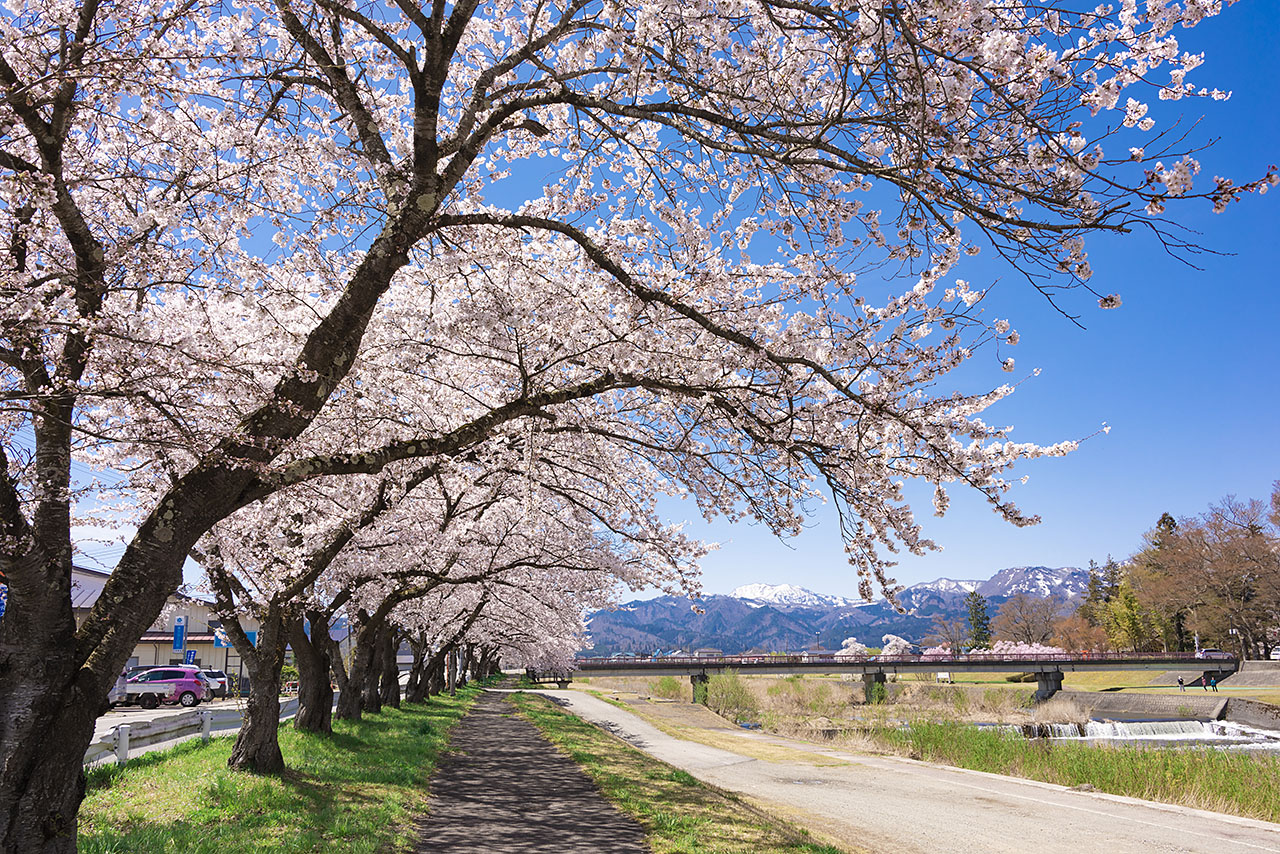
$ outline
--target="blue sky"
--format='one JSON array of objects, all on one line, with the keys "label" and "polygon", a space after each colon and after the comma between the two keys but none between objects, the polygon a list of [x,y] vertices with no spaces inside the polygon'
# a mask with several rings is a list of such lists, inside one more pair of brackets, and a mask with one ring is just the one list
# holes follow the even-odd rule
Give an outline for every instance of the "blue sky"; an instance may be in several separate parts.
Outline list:
[{"label": "blue sky", "polygon": [[[1089,247],[1096,291],[1121,294],[1124,306],[1108,313],[1091,308],[1083,293],[1073,307],[1082,311],[1083,330],[1070,323],[1006,269],[972,264],[955,271],[976,284],[1000,279],[993,296],[984,303],[993,316],[1010,318],[1023,341],[1008,353],[1017,359],[1016,379],[1039,367],[1042,372],[988,413],[988,422],[1015,425],[1015,440],[1046,442],[1090,436],[1106,421],[1112,432],[1091,438],[1067,458],[1036,461],[1016,470],[1031,477],[1014,498],[1023,509],[1043,516],[1040,526],[1018,529],[999,520],[978,497],[953,491],[952,509],[944,519],[933,518],[927,492],[915,500],[927,533],[945,549],[922,558],[905,556],[893,573],[904,585],[940,577],[986,578],[1002,567],[1024,565],[1077,566],[1131,554],[1162,512],[1193,516],[1224,495],[1264,498],[1280,475],[1280,349],[1276,342],[1280,318],[1280,194],[1279,189],[1264,197],[1251,196],[1217,216],[1206,202],[1169,207],[1180,222],[1200,233],[1197,244],[1227,255],[1194,257],[1199,271],[1167,255],[1155,240],[1143,235],[1093,240]],[[1257,177],[1280,158],[1280,53],[1273,38],[1280,2],[1244,2],[1191,31],[1177,31],[1183,50],[1206,53],[1206,62],[1188,78],[1201,86],[1232,91],[1227,102],[1192,100],[1151,106],[1160,121],[1181,114],[1184,124],[1206,115],[1191,139],[1217,142],[1201,156],[1203,180],[1222,174],[1239,182]],[[835,523],[826,508],[816,508],[811,528],[784,545],[757,526],[691,523],[692,530],[723,545],[703,563],[705,591],[722,594],[745,582],[791,583],[828,593],[856,596],[856,580],[845,561]],[[1009,380],[986,358],[991,383]],[[695,516],[689,508],[668,505],[676,517]]]}]

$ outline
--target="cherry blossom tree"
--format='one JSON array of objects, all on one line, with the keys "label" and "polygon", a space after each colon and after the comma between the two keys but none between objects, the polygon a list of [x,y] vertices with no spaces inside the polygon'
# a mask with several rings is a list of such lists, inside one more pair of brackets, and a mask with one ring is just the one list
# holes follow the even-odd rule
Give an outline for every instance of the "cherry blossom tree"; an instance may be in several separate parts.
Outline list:
[{"label": "cherry blossom tree", "polygon": [[[1034,521],[1010,502],[1004,472],[1015,461],[1072,447],[1017,444],[978,417],[1010,388],[953,394],[939,384],[982,345],[1014,346],[1016,330],[975,310],[983,290],[953,276],[965,253],[995,250],[1056,301],[1065,287],[1089,287],[1085,235],[1148,228],[1177,249],[1160,216],[1175,199],[1204,198],[1218,208],[1277,177],[1200,186],[1197,161],[1147,115],[1145,99],[1208,96],[1185,79],[1200,57],[1180,52],[1171,30],[1217,12],[1216,4],[1062,11],[1048,4],[860,7],[801,2],[634,4],[581,0],[529,7],[513,3],[205,3],[13,0],[0,17],[0,227],[10,238],[2,275],[0,533],[10,601],[0,634],[0,850],[73,851],[81,758],[98,706],[135,642],[179,583],[186,555],[214,525],[273,493],[320,477],[376,473],[398,460],[455,456],[494,436],[607,433],[651,454],[657,471],[711,513],[758,517],[780,534],[798,530],[802,503],[824,492],[835,501],[864,594],[883,575],[893,550],[930,548],[901,493],[906,477],[935,485],[935,510],[945,512],[951,482],[978,489],[1011,522]],[[73,456],[129,474],[120,498],[137,530],[88,617],[77,627],[70,610],[71,517],[110,496],[70,476]],[[879,263],[904,271],[900,292],[886,297],[859,288],[857,273]],[[520,347],[503,351],[488,339],[492,328],[519,332]],[[367,428],[357,449],[338,443],[353,418]],[[547,174],[532,190],[512,176]]]},{"label": "cherry blossom tree", "polygon": [[912,654],[913,645],[910,641],[895,635],[887,634],[882,637],[882,646],[880,654],[884,656],[895,657],[908,655]]},{"label": "cherry blossom tree", "polygon": [[836,657],[844,657],[857,658],[869,656],[869,648],[860,642],[854,637],[849,637],[843,641],[840,649],[835,653]]}]

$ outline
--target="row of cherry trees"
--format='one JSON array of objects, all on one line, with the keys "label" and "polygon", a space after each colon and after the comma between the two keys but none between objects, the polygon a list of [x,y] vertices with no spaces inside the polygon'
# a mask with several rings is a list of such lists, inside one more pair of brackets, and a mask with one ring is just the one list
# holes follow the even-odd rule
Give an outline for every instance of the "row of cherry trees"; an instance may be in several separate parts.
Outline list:
[{"label": "row of cherry trees", "polygon": [[[1067,11],[1049,3],[615,2],[280,0],[13,0],[0,11],[0,301],[0,569],[9,581],[8,611],[0,625],[0,852],[74,851],[82,756],[108,687],[194,557],[221,609],[260,618],[259,646],[228,625],[254,676],[268,686],[289,638],[304,670],[336,666],[323,629],[339,612],[356,615],[359,655],[337,672],[346,697],[381,701],[391,625],[411,636],[432,673],[441,648],[555,657],[571,644],[581,608],[602,603],[619,583],[694,591],[699,547],[660,519],[659,496],[686,497],[704,516],[754,519],[781,536],[799,532],[809,501],[832,501],[863,593],[885,586],[893,552],[931,549],[903,495],[907,479],[933,486],[935,512],[946,512],[949,484],[975,490],[1013,524],[1034,523],[1010,501],[1009,465],[1074,447],[1013,442],[980,416],[1012,388],[963,389],[947,375],[979,352],[994,352],[1010,371],[1017,331],[982,310],[983,287],[955,277],[965,255],[997,253],[1067,312],[1071,286],[1089,290],[1088,233],[1151,229],[1176,248],[1160,214],[1177,199],[1208,199],[1218,208],[1277,179],[1195,184],[1198,166],[1172,128],[1157,127],[1143,100],[1212,96],[1185,79],[1201,59],[1180,51],[1173,31],[1218,11],[1204,2]],[[73,524],[95,520],[135,531],[89,615],[77,625],[70,604]],[[278,768],[278,749],[257,736],[241,738],[234,763]],[[325,727],[324,689],[315,688],[303,725]],[[251,703],[251,733],[275,711],[261,690]],[[73,460],[112,476],[72,477]]]}]

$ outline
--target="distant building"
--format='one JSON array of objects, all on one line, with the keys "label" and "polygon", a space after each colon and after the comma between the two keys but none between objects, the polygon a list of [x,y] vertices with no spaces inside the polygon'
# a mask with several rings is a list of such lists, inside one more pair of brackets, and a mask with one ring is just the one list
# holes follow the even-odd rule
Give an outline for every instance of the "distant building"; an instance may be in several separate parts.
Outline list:
[{"label": "distant building", "polygon": [[[181,593],[175,593],[169,597],[157,620],[143,633],[128,662],[128,667],[184,664],[191,655],[190,663],[208,669],[216,669],[237,675],[242,669],[240,657],[228,640],[219,639],[215,630],[221,627],[221,622],[213,613],[209,602]],[[77,625],[81,624],[100,595],[110,575],[106,572],[73,566],[71,598]],[[242,616],[241,624],[252,637],[256,637],[258,622],[255,618]],[[183,628],[177,649],[175,649],[175,630],[178,618],[182,618]]]}]

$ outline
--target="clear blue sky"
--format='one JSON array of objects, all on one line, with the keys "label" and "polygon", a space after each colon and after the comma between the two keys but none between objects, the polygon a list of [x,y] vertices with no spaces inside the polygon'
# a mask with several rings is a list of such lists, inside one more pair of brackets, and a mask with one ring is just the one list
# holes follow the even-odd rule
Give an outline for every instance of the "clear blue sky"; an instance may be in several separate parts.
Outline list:
[{"label": "clear blue sky", "polygon": [[[1090,435],[1105,421],[1113,428],[1065,458],[1036,461],[1017,470],[1032,477],[1014,498],[1023,509],[1043,516],[1040,526],[1019,529],[1002,522],[975,496],[953,491],[952,509],[944,519],[934,518],[926,492],[915,503],[927,533],[945,549],[922,558],[906,556],[893,573],[904,585],[941,577],[986,578],[1002,567],[1021,565],[1077,566],[1131,554],[1162,512],[1192,516],[1226,494],[1264,498],[1280,475],[1280,288],[1280,193],[1280,188],[1264,197],[1251,196],[1216,217],[1205,202],[1169,208],[1181,222],[1200,233],[1198,244],[1230,256],[1199,255],[1197,271],[1166,255],[1156,241],[1141,235],[1090,243],[1095,290],[1122,295],[1123,308],[1103,313],[1078,300],[1087,329],[1081,330],[1054,312],[1028,285],[994,266],[971,265],[956,272],[975,283],[1001,279],[993,298],[984,303],[994,317],[1008,316],[1023,338],[1009,353],[1017,358],[1016,379],[1039,367],[1043,372],[987,414],[988,422],[1015,425],[1015,440],[1047,442]],[[1226,103],[1197,100],[1151,105],[1160,121],[1181,113],[1185,123],[1206,115],[1191,139],[1218,140],[1201,158],[1203,179],[1221,175],[1248,181],[1280,161],[1280,51],[1273,40],[1280,2],[1245,0],[1193,30],[1176,31],[1183,50],[1206,53],[1206,63],[1188,79],[1234,93]],[[836,527],[826,508],[820,508],[803,536],[783,545],[758,527],[690,523],[693,530],[723,546],[704,562],[704,589],[717,594],[749,582],[790,583],[827,593],[856,596],[856,581],[845,561]],[[992,383],[1009,380],[988,358]],[[670,508],[681,517],[691,512],[677,505]]]}]

